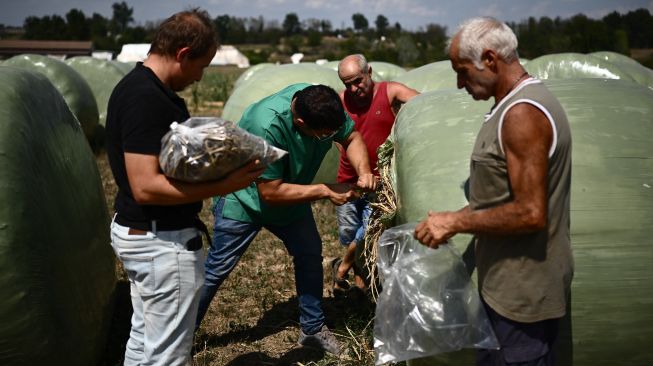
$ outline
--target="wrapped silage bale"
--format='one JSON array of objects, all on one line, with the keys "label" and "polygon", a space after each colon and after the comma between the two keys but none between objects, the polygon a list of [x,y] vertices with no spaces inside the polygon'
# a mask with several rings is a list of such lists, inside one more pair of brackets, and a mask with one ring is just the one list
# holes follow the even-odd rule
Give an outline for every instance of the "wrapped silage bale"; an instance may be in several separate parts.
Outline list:
[{"label": "wrapped silage bale", "polygon": [[63,62],[55,59],[40,55],[28,54],[22,54],[3,61],[3,65],[16,67],[39,72],[45,75],[61,94],[72,112],[79,122],[85,135],[89,141],[93,141],[94,135],[97,129],[99,117],[98,107],[90,87],[81,75]]},{"label": "wrapped silage bale", "polygon": [[250,79],[255,74],[262,69],[267,67],[274,66],[274,64],[270,63],[260,63],[253,66],[251,66],[246,70],[238,77],[234,83],[233,89],[235,89]]},{"label": "wrapped silage bale", "polygon": [[111,63],[122,70],[126,74],[133,70],[136,64],[136,62],[123,62],[115,60],[112,60]]},{"label": "wrapped silage bale", "polygon": [[[618,80],[596,79],[544,80],[566,111],[572,131],[571,235],[575,264],[570,317],[562,321],[558,365],[646,365],[653,359],[653,350],[649,345],[653,333],[653,186],[653,91],[636,83]],[[442,90],[419,95],[401,109],[391,137],[395,144],[393,165],[398,202],[397,224],[417,221],[426,217],[428,210],[455,210],[467,204],[461,184],[469,176],[469,159],[476,135],[492,102],[476,102],[463,91]],[[412,360],[408,365],[455,365],[473,363],[473,351],[468,350],[442,356],[436,359]],[[455,246],[464,251],[470,236],[458,235],[452,239]]]},{"label": "wrapped silage bale", "polygon": [[66,60],[65,63],[76,71],[83,77],[90,87],[92,91],[96,101],[99,113],[99,123],[102,127],[105,125],[108,102],[110,96],[116,84],[128,73],[113,62],[94,58],[87,56],[78,56]]},{"label": "wrapped silage bale", "polygon": [[542,79],[564,79],[587,78],[598,78],[617,79],[631,81],[636,81],[628,73],[612,62],[596,57],[589,55],[577,53],[561,53],[541,56],[532,60],[525,65],[526,70],[533,76]]},{"label": "wrapped silage bale", "polygon": [[392,79],[392,81],[399,82],[420,92],[421,93],[434,90],[447,89],[456,89],[456,76],[452,68],[450,63],[447,59],[446,61],[437,61],[408,71]]},{"label": "wrapped silage bale", "polygon": [[114,256],[110,246],[109,219],[100,177],[93,155],[76,120],[61,95],[44,75],[37,72],[0,65],[0,146],[0,269],[0,364],[16,366],[51,365],[97,365],[103,357],[113,308],[113,294],[116,282]]},{"label": "wrapped silage bale", "polygon": [[406,73],[405,69],[397,65],[391,63],[378,61],[370,61],[369,64],[372,68],[373,72],[376,72],[383,81],[393,80],[400,75]]},{"label": "wrapped silage bale", "polygon": [[[245,109],[253,103],[280,90],[289,85],[302,82],[327,85],[337,91],[342,90],[344,87],[336,72],[316,64],[286,64],[284,65],[265,67],[256,72],[248,81],[244,82],[233,91],[226,103],[221,118],[235,122],[239,121]],[[325,157],[315,179],[316,182],[335,182],[339,160],[339,153],[335,144]]]},{"label": "wrapped silage bale", "polygon": [[635,82],[653,89],[653,70],[649,69],[633,59],[624,55],[607,51],[590,53],[589,55],[605,60],[614,64],[624,71],[635,80]]}]

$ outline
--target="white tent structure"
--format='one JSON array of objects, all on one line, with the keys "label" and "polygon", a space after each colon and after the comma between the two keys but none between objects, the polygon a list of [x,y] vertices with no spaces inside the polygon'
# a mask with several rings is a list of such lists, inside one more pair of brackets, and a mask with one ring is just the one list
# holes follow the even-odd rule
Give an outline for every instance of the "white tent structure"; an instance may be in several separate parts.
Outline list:
[{"label": "white tent structure", "polygon": [[144,61],[150,48],[150,43],[144,43],[142,44],[127,44],[123,45],[120,53],[116,57],[117,61],[124,62],[135,62]]},{"label": "white tent structure", "polygon": [[[250,66],[248,58],[232,45],[222,45],[218,50],[210,65],[235,65],[241,68],[246,68]],[[145,60],[150,49],[150,44],[147,43],[143,44],[127,44],[123,45],[120,53],[116,59],[121,62],[136,62]]]},{"label": "white tent structure", "polygon": [[232,45],[222,45],[216,53],[215,57],[211,61],[210,65],[235,65],[240,68],[248,68],[250,65],[248,58]]}]

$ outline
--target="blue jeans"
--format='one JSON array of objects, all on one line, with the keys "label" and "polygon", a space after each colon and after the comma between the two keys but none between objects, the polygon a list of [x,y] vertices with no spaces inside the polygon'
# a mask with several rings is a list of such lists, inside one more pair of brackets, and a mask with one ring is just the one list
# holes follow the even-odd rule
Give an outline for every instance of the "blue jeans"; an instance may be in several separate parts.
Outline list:
[{"label": "blue jeans", "polygon": [[205,266],[205,284],[200,300],[196,328],[200,324],[214,296],[221,285],[235,267],[241,257],[260,230],[264,227],[276,236],[281,239],[289,253],[293,258],[296,288],[299,301],[300,321],[302,331],[306,334],[314,334],[318,332],[324,323],[324,316],[321,306],[323,290],[322,243],[312,214],[288,225],[282,226],[265,225],[234,220],[223,217],[222,212],[225,200],[221,198],[216,204],[214,210],[215,224],[212,244],[208,254]]},{"label": "blue jeans", "polygon": [[111,227],[112,246],[128,275],[133,309],[130,336],[126,346],[124,366],[162,365],[186,365],[190,360],[193,335],[199,297],[204,281],[202,267],[204,256],[204,250],[188,251],[184,245],[187,241],[200,235],[198,229],[190,228],[173,231],[148,232],[143,235],[129,235],[129,228],[112,222]]},{"label": "blue jeans", "polygon": [[362,243],[368,223],[371,212],[371,208],[368,200],[364,198],[360,198],[356,200],[336,207],[339,236],[340,241],[343,246],[349,246],[354,240],[358,246]]}]

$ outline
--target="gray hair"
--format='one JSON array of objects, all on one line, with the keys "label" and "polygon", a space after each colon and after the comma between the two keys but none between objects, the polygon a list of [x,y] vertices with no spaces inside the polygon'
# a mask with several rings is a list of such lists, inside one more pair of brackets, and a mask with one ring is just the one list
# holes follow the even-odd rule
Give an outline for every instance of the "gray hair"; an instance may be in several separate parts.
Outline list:
[{"label": "gray hair", "polygon": [[458,47],[459,51],[458,57],[472,61],[477,69],[483,70],[482,56],[483,50],[490,49],[495,51],[505,62],[511,62],[518,58],[517,51],[518,42],[516,36],[512,30],[504,23],[492,17],[476,17],[461,23],[454,36],[447,42],[446,52],[449,53],[452,40],[459,35]]},{"label": "gray hair", "polygon": [[[362,54],[353,54],[355,55],[350,55],[356,57],[358,66],[360,71],[364,74],[367,74],[369,70],[369,65],[364,55]],[[338,64],[338,72],[340,72],[341,66],[344,59],[344,57]]]}]

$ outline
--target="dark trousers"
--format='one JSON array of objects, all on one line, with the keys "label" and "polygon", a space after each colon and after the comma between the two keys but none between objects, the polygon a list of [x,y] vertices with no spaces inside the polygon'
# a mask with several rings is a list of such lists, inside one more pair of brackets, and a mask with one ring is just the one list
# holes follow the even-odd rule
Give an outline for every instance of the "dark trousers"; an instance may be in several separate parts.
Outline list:
[{"label": "dark trousers", "polygon": [[524,323],[513,321],[498,314],[483,301],[487,313],[500,345],[501,349],[497,350],[477,349],[476,366],[555,366],[554,345],[558,332],[558,319],[552,319],[531,323]]}]

